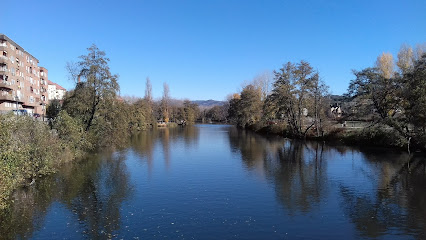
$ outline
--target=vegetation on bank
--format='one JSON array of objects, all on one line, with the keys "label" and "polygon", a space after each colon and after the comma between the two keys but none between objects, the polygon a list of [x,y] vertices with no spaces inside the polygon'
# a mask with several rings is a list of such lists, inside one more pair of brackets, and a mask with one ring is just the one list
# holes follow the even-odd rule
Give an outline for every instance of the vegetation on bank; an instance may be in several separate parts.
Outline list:
[{"label": "vegetation on bank", "polygon": [[[284,64],[282,68],[274,72],[272,90],[269,91],[268,78],[261,81],[257,79],[243,88],[241,92],[233,94],[230,98],[228,107],[229,119],[238,126],[242,128],[250,128],[256,131],[274,133],[295,138],[339,139],[347,143],[371,143],[375,145],[405,147],[426,150],[426,55],[425,46],[419,45],[414,51],[411,47],[403,45],[398,55],[398,60],[394,61],[391,54],[385,53],[378,57],[375,66],[358,71],[353,71],[355,79],[351,81],[344,101],[351,103],[342,116],[336,116],[331,113],[331,101],[327,86],[322,82],[318,72],[307,62],[291,63]],[[350,119],[361,119],[369,122],[369,126],[358,129],[351,129],[336,127],[336,119],[342,123]]]},{"label": "vegetation on bank", "polygon": [[173,104],[169,94],[168,87],[165,83],[163,98],[159,102],[153,101],[150,81],[147,79],[145,98],[126,101],[119,96],[118,75],[111,74],[108,64],[109,60],[103,52],[94,45],[88,48],[88,54],[81,56],[79,62],[67,66],[71,75],[76,81],[76,88],[67,93],[62,103],[57,100],[51,101],[46,110],[49,123],[37,121],[28,116],[0,115],[0,209],[5,208],[12,191],[20,186],[31,185],[41,176],[55,172],[62,163],[82,158],[86,153],[107,147],[121,147],[129,140],[132,133],[149,128],[157,126],[157,121],[165,121],[170,128],[180,123],[190,124],[196,121],[198,114],[198,106],[186,100],[180,105]]},{"label": "vegetation on bank", "polygon": [[34,120],[29,117],[15,116],[12,113],[7,115],[0,115],[0,205],[0,209],[5,207],[8,198],[13,189],[18,186],[31,184],[40,175],[44,175],[54,172],[60,164],[71,159],[72,154],[67,146],[53,132],[46,124]]},{"label": "vegetation on bank", "polygon": [[[326,86],[319,74],[308,62],[288,63],[274,73],[272,85],[268,77],[257,77],[252,83],[245,86],[240,93],[233,94],[225,105],[202,110],[195,104],[188,100],[178,101],[171,98],[168,85],[164,84],[163,96],[158,102],[153,99],[150,78],[146,79],[145,98],[120,98],[119,93],[118,75],[111,73],[108,64],[109,60],[103,52],[94,45],[88,48],[88,54],[81,56],[79,62],[67,66],[72,77],[76,82],[76,88],[67,93],[63,102],[52,101],[47,108],[49,123],[40,122],[24,116],[0,115],[0,209],[4,208],[13,189],[23,185],[31,185],[38,177],[54,172],[65,162],[81,158],[87,153],[105,147],[122,147],[134,132],[157,126],[158,121],[171,128],[180,124],[190,124],[196,121],[233,123],[242,128],[250,128],[258,132],[279,134],[288,137],[299,138],[338,139],[350,144],[371,143],[375,145],[405,147],[410,146],[426,150],[426,54],[423,48],[418,48],[415,52],[411,47],[403,46],[400,50],[396,64],[390,54],[380,55],[375,66],[354,72],[355,78],[351,82],[344,100],[351,103],[345,114],[337,116],[330,113],[331,98]],[[368,119],[369,126],[357,130],[343,127],[336,127],[336,120],[343,122],[349,119]]]}]

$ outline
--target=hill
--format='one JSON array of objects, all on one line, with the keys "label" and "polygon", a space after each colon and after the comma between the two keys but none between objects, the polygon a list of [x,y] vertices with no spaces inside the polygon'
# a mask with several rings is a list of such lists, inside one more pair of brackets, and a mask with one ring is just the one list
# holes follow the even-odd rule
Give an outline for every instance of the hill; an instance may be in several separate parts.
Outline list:
[{"label": "hill", "polygon": [[191,102],[196,104],[201,107],[208,107],[219,106],[223,106],[225,103],[225,101],[219,101],[213,100],[209,99],[211,100],[197,100],[191,101]]}]

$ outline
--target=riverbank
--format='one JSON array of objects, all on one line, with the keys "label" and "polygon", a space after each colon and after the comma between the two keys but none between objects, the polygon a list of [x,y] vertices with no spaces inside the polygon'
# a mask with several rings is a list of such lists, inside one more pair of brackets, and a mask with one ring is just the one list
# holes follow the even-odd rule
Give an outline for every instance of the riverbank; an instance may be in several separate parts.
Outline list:
[{"label": "riverbank", "polygon": [[[63,165],[57,173],[37,180],[33,186],[15,191],[12,196],[14,202],[0,219],[0,237],[7,239],[106,239],[110,238],[129,239],[137,237],[144,239],[168,238],[173,239],[183,238],[206,239],[213,235],[219,239],[243,238],[248,239],[314,238],[319,235],[325,238],[390,238],[401,238],[424,239],[423,223],[426,217],[424,205],[426,176],[423,158],[419,158],[407,169],[407,154],[382,148],[360,149],[343,145],[335,146],[319,141],[294,141],[277,137],[265,137],[250,131],[240,131],[231,125],[201,125],[143,131],[139,134],[132,136],[130,143],[123,150],[98,151],[81,161],[74,161]],[[308,222],[313,226],[321,226],[308,231],[300,227],[302,222]],[[273,227],[280,221],[286,223],[287,228]],[[326,230],[335,227],[337,222],[339,227],[332,232]]]},{"label": "riverbank", "polygon": [[51,130],[47,124],[43,122],[33,120],[32,118],[23,116],[14,116],[12,113],[7,115],[0,115],[0,209],[5,208],[8,204],[9,197],[13,190],[21,186],[25,186],[32,185],[41,176],[48,175],[57,171],[58,167],[64,163],[75,159],[76,155],[67,143],[61,139],[55,131]]},{"label": "riverbank", "polygon": [[[10,203],[10,197],[15,190],[21,187],[31,186],[41,178],[49,175],[58,171],[60,167],[66,163],[77,161],[84,158],[87,154],[106,147],[111,148],[119,148],[124,146],[128,143],[131,134],[142,131],[149,128],[149,124],[138,124],[144,127],[124,129],[118,129],[114,128],[114,137],[101,138],[95,134],[100,132],[86,132],[77,119],[70,117],[64,110],[57,116],[59,117],[48,126],[47,122],[35,121],[31,117],[23,116],[16,116],[12,114],[0,115],[0,210],[7,208]],[[175,128],[179,125],[175,123],[169,123],[164,127],[169,128]],[[103,130],[104,135],[109,131]]]},{"label": "riverbank", "polygon": [[[316,136],[316,132],[310,131],[307,132],[305,139],[312,140],[333,142],[353,146],[369,146],[393,148],[399,149],[403,151],[407,151],[408,141],[396,131],[381,125],[376,125],[363,128],[333,127],[325,128],[321,136]],[[279,123],[270,125],[256,124],[248,126],[248,129],[257,133],[265,135],[277,135],[289,138],[299,138],[290,134],[287,130],[286,124]],[[425,149],[421,144],[410,145],[410,150],[419,150],[424,151]]]}]

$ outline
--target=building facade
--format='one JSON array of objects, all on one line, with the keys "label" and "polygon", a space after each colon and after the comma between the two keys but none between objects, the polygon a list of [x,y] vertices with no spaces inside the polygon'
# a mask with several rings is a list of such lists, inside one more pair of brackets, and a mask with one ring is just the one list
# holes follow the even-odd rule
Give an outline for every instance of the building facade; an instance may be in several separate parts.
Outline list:
[{"label": "building facade", "polygon": [[26,51],[12,40],[5,35],[0,34],[0,112],[5,113],[3,112],[15,111],[30,115],[37,114],[44,115],[45,111],[45,108],[49,101],[48,90],[48,73],[47,69],[38,66],[39,60]]},{"label": "building facade", "polygon": [[48,81],[48,100],[50,101],[55,99],[59,100],[63,100],[64,96],[67,90],[58,84],[50,81]]}]

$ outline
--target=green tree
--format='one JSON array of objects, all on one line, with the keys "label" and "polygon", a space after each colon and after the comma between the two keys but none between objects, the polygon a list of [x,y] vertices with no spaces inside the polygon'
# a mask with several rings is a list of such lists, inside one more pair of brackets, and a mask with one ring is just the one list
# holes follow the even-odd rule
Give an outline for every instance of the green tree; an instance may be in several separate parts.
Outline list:
[{"label": "green tree", "polygon": [[256,123],[260,120],[262,115],[262,111],[261,90],[250,84],[248,85],[242,90],[241,95],[235,94],[229,102],[229,110],[228,112],[234,123],[239,127],[244,128],[251,125]]},{"label": "green tree", "polygon": [[115,100],[118,90],[119,92],[118,76],[110,73],[110,69],[108,65],[109,60],[104,52],[98,49],[95,44],[88,48],[89,53],[87,55],[83,55],[78,58],[82,59],[77,63],[78,68],[74,70],[79,72],[78,74],[72,73],[75,76],[81,76],[85,81],[78,83],[75,89],[68,94],[64,101],[63,108],[73,117],[80,119],[84,125],[86,131],[88,131],[96,121],[109,111],[113,100]]},{"label": "green tree", "polygon": [[206,116],[208,118],[212,120],[212,121],[221,122],[226,122],[228,115],[228,104],[221,106],[214,106],[207,111]]},{"label": "green tree", "polygon": [[410,123],[413,125],[414,129],[416,135],[423,138],[426,133],[426,54],[423,54],[421,58],[414,62],[414,66],[412,71],[404,75],[404,79],[406,80],[407,87],[405,92],[407,99],[408,104],[405,110]]},{"label": "green tree", "polygon": [[187,123],[195,123],[196,120],[199,114],[199,109],[197,104],[193,103],[192,104],[189,100],[185,100],[183,104],[184,114],[184,118]]},{"label": "green tree", "polygon": [[61,110],[62,106],[61,102],[57,99],[52,99],[54,100],[51,100],[46,109],[46,113],[47,117],[53,120],[56,118]]}]

